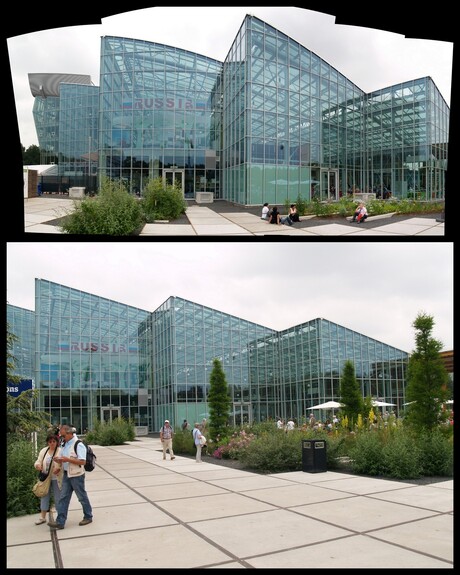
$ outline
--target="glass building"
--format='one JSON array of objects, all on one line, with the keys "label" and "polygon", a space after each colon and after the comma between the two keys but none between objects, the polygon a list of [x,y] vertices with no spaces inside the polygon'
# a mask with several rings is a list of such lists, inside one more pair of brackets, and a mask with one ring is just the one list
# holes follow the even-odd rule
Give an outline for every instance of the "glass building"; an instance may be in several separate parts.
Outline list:
[{"label": "glass building", "polygon": [[331,400],[339,400],[340,379],[345,361],[352,360],[363,395],[395,404],[396,411],[403,409],[408,353],[321,318],[315,319],[280,332],[178,297],[170,297],[157,310],[150,312],[41,279],[35,279],[35,312],[7,305],[7,319],[10,331],[19,338],[12,350],[17,359],[16,374],[33,379],[39,392],[37,407],[51,414],[52,423],[70,422],[80,431],[93,426],[97,419],[109,421],[122,416],[151,431],[157,431],[166,417],[176,426],[186,419],[193,422],[208,416],[207,396],[214,357],[221,361],[232,399],[231,422],[236,425],[279,417],[302,421],[309,407]]},{"label": "glass building", "polygon": [[427,77],[408,81],[367,94],[327,62],[282,32],[254,16],[247,15],[224,62],[158,43],[112,36],[101,37],[100,88],[91,86],[88,77],[31,74],[31,90],[35,97],[34,114],[43,164],[57,153],[61,174],[90,173],[123,180],[132,193],[140,194],[149,178],[160,177],[169,183],[177,182],[186,199],[196,199],[198,193],[208,192],[215,199],[222,199],[243,205],[282,204],[287,200],[305,199],[334,200],[345,194],[375,193],[377,197],[415,198],[427,201],[444,198],[449,130],[449,108],[431,78]]}]

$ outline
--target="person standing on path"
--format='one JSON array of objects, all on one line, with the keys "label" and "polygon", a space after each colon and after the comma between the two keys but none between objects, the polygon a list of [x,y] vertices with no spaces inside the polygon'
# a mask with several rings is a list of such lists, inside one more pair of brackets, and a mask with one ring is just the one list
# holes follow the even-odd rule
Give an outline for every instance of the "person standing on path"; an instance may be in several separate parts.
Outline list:
[{"label": "person standing on path", "polygon": [[56,504],[56,510],[57,514],[56,521],[49,521],[48,526],[55,529],[64,529],[67,518],[70,501],[74,490],[83,510],[83,518],[78,525],[83,526],[92,523],[93,519],[92,507],[85,488],[85,468],[87,449],[84,443],[81,440],[75,448],[75,444],[78,440],[76,434],[74,435],[73,427],[69,425],[60,425],[60,435],[64,442],[58,455],[54,460],[63,467],[63,474],[61,494],[59,501]]},{"label": "person standing on path", "polygon": [[194,426],[194,428],[192,432],[197,452],[196,453],[196,462],[201,462],[201,448],[202,450],[201,440],[202,434],[200,429],[200,425],[197,421]]},{"label": "person standing on path", "polygon": [[174,460],[175,458],[173,450],[172,443],[174,433],[169,421],[170,420],[165,420],[164,424],[160,430],[160,439],[162,443],[163,449],[163,460],[167,459],[166,458],[166,451],[169,450],[170,460]]},{"label": "person standing on path", "polygon": [[50,511],[51,507],[51,495],[53,496],[55,505],[59,499],[62,481],[61,465],[56,462],[54,458],[59,454],[59,437],[53,433],[47,435],[47,446],[40,450],[37,459],[34,464],[35,469],[41,472],[50,473],[52,477],[48,493],[44,496],[40,498],[40,507],[41,515],[34,525],[40,525],[46,523],[46,513]]}]

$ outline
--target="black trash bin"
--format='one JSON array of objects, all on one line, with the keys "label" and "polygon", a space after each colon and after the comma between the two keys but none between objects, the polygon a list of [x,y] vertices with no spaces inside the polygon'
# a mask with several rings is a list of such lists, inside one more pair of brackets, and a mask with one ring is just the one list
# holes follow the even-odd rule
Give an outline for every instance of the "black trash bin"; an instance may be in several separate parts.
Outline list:
[{"label": "black trash bin", "polygon": [[323,472],[327,472],[327,458],[326,441],[322,440],[302,440],[302,471],[312,473]]}]

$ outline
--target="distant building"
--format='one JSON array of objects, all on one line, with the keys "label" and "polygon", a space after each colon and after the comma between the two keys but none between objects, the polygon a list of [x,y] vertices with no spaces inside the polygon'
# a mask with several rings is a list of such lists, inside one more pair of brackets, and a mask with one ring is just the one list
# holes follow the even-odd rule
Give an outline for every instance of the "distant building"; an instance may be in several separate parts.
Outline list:
[{"label": "distant building", "polygon": [[45,280],[35,279],[35,312],[7,304],[7,319],[10,331],[18,337],[12,353],[17,359],[16,374],[33,380],[39,392],[37,408],[51,414],[51,423],[72,423],[78,430],[91,429],[97,419],[109,421],[122,416],[155,432],[167,417],[175,427],[184,421],[200,421],[209,411],[207,399],[213,359],[218,358],[222,363],[232,398],[231,424],[292,417],[300,421],[309,414],[308,407],[338,398],[340,380],[345,360],[352,360],[363,394],[396,404],[398,412],[404,403],[408,353],[322,318],[317,318],[282,331],[277,331],[172,295],[153,313]]},{"label": "distant building", "polygon": [[106,176],[124,181],[132,193],[141,193],[147,180],[156,176],[178,184],[187,200],[203,193],[242,205],[283,204],[287,199],[334,200],[343,195],[373,194],[377,197],[416,198],[428,201],[444,198],[450,110],[430,77],[413,79],[367,94],[331,65],[287,35],[250,14],[244,19],[224,63],[180,48],[141,40],[109,36],[101,38],[99,87],[92,85],[88,75],[28,74],[35,102],[33,111],[43,163],[57,161],[61,175],[73,179]]}]

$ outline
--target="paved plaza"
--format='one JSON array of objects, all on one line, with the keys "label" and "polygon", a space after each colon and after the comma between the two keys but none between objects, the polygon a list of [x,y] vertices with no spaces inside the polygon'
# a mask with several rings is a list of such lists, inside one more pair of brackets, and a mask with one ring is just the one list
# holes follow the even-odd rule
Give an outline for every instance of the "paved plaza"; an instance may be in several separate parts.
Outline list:
[{"label": "paved plaza", "polygon": [[[302,216],[302,223],[291,226],[268,224],[259,217],[257,208],[236,207],[226,202],[216,201],[210,206],[189,204],[185,216],[180,223],[153,223],[144,225],[139,237],[154,236],[158,237],[193,236],[263,236],[274,239],[285,236],[295,236],[299,239],[338,236],[346,236],[352,238],[361,238],[365,236],[385,237],[410,236],[445,236],[445,224],[434,215],[428,217],[422,216],[411,217],[398,215],[387,217],[371,217],[363,224],[352,223],[345,218],[331,221],[325,219],[321,221],[313,216]],[[25,233],[35,233],[58,234],[62,233],[59,226],[49,223],[66,215],[72,209],[73,201],[67,198],[51,197],[38,197],[24,200],[24,211],[25,215],[24,226]]]},{"label": "paved plaza", "polygon": [[68,568],[82,569],[93,568],[365,568],[453,569],[453,480],[423,484],[357,476],[347,473],[331,472],[309,473],[301,471],[263,475],[210,463],[207,457],[201,464],[187,457],[163,460],[160,439],[146,436],[120,446],[93,446],[98,460],[96,470],[86,474],[86,486],[93,507],[94,521],[85,527],[77,525],[83,516],[79,501],[73,496],[65,529],[53,531],[46,524],[38,526],[34,524],[38,514],[7,519],[7,568],[39,569]]}]

